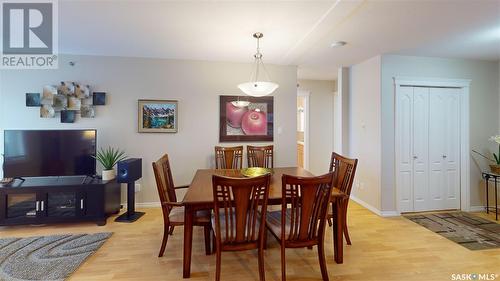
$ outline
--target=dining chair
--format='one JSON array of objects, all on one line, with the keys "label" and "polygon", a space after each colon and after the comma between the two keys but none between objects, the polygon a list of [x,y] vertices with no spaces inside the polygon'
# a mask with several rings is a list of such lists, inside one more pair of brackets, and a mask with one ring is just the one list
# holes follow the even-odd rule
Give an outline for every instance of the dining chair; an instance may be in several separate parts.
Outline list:
[{"label": "dining chair", "polygon": [[242,169],[243,150],[243,146],[227,147],[215,146],[215,157],[216,169]]},{"label": "dining chair", "polygon": [[248,167],[254,167],[273,168],[273,145],[263,146],[254,146],[248,145],[247,148],[247,153]]},{"label": "dining chair", "polygon": [[[168,154],[166,154],[156,161],[152,163],[158,192],[160,198],[164,222],[164,228],[162,244],[159,252],[158,257],[162,257],[164,253],[168,240],[168,236],[173,234],[175,226],[180,226],[184,225],[184,207],[181,203],[177,201],[176,192],[177,189],[187,188],[189,186],[184,186],[174,187]],[[207,255],[211,254],[210,241],[211,229],[210,210],[202,210],[197,212],[194,221],[194,225],[204,227],[205,249]]]},{"label": "dining chair", "polygon": [[251,178],[230,178],[213,175],[212,179],[214,203],[214,214],[212,218],[212,224],[215,229],[216,253],[216,280],[219,281],[221,273],[221,251],[238,251],[254,249],[258,249],[259,280],[265,281],[264,258],[263,252],[264,248],[265,220],[271,175],[267,175]]},{"label": "dining chair", "polygon": [[349,234],[347,224],[347,211],[349,200],[350,195],[357,166],[358,159],[351,159],[343,156],[332,151],[329,171],[334,173],[334,181],[333,186],[339,189],[339,190],[347,195],[347,198],[343,199],[339,202],[332,202],[331,207],[327,215],[328,225],[331,226],[334,224],[332,222],[335,214],[333,213],[335,209],[333,204],[343,204],[341,209],[343,210],[343,223],[344,221],[343,231],[346,241],[348,245],[352,245]]},{"label": "dining chair", "polygon": [[281,247],[281,261],[282,281],[286,280],[285,248],[298,248],[318,246],[318,253],[319,263],[323,280],[329,280],[326,264],[324,248],[324,236],[325,230],[327,209],[331,193],[333,181],[333,173],[329,173],[324,175],[315,177],[299,177],[288,175],[282,175],[282,204],[281,211],[276,211],[268,212],[266,222],[267,228],[279,242]]}]

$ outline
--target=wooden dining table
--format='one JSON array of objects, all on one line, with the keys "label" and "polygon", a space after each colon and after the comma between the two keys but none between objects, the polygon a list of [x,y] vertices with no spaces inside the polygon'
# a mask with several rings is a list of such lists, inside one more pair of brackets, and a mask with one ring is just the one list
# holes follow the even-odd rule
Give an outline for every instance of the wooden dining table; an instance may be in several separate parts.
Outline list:
[{"label": "wooden dining table", "polygon": [[[192,248],[193,228],[194,214],[199,210],[208,209],[212,209],[214,203],[213,198],[212,175],[217,175],[229,177],[242,178],[244,177],[239,169],[199,169],[196,173],[191,184],[186,193],[182,202],[185,207],[184,236],[183,263],[183,278],[190,278]],[[347,195],[334,187],[331,196],[332,205],[336,208],[336,215],[333,228],[334,260],[338,263],[343,263],[343,227],[344,221],[341,208],[346,204],[341,204],[341,200],[346,200]],[[270,205],[281,205],[282,195],[282,186],[281,179],[283,174],[297,176],[310,177],[315,175],[304,169],[299,167],[285,167],[283,168],[274,168],[271,180],[268,203]]]}]

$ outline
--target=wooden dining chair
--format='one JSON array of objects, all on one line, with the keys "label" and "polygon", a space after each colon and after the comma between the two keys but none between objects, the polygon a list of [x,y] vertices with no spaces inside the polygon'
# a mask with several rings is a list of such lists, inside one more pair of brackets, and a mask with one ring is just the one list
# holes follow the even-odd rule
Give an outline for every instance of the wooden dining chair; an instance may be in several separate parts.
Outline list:
[{"label": "wooden dining chair", "polygon": [[267,175],[251,178],[230,178],[213,175],[212,180],[213,185],[214,207],[214,214],[212,222],[215,229],[216,245],[216,280],[219,281],[221,273],[221,251],[238,251],[254,249],[258,249],[258,255],[259,277],[260,281],[265,281],[264,258],[263,251],[264,246],[265,220],[271,175]]},{"label": "wooden dining chair", "polygon": [[215,157],[216,169],[242,169],[243,153],[243,146],[227,147],[215,146]]},{"label": "wooden dining chair", "polygon": [[248,167],[254,167],[273,168],[273,145],[263,146],[254,146],[248,145],[247,148],[247,153]]},{"label": "wooden dining chair", "polygon": [[[164,228],[162,244],[159,252],[158,257],[162,257],[164,253],[168,240],[168,236],[173,234],[175,226],[180,226],[184,225],[184,207],[181,203],[177,202],[176,191],[178,189],[189,187],[187,186],[174,187],[173,179],[168,156],[167,153],[157,161],[152,163],[163,214],[164,224]],[[205,245],[207,255],[211,254],[210,240],[211,228],[210,211],[208,210],[197,211],[194,222],[194,225],[204,227]]]},{"label": "wooden dining chair", "polygon": [[323,280],[329,280],[326,264],[324,249],[324,236],[325,230],[327,209],[331,193],[333,181],[333,173],[329,173],[324,175],[316,177],[298,177],[287,175],[282,175],[282,204],[281,211],[268,212],[266,224],[268,229],[278,241],[281,247],[281,259],[282,281],[286,280],[285,248],[297,248],[318,246],[318,253],[319,263]]},{"label": "wooden dining chair", "polygon": [[347,198],[343,199],[339,202],[332,202],[331,207],[328,213],[327,218],[329,226],[333,225],[332,221],[335,216],[334,211],[335,209],[334,204],[343,204],[341,209],[343,210],[343,223],[344,221],[343,231],[346,241],[348,245],[352,245],[349,234],[347,224],[347,211],[349,200],[350,195],[357,166],[358,159],[353,159],[347,158],[332,151],[329,171],[334,173],[334,181],[333,186],[339,189],[339,190],[347,195]]}]

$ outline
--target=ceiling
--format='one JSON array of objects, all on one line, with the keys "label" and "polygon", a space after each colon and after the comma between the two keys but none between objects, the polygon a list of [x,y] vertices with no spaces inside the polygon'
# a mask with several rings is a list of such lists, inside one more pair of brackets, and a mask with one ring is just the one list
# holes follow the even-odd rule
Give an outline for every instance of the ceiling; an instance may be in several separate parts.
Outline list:
[{"label": "ceiling", "polygon": [[[250,62],[255,51],[255,40],[251,35],[258,30],[265,34],[260,46],[266,63],[298,66],[299,78],[320,79],[335,79],[337,67],[354,64],[379,54],[392,53],[398,54],[491,60],[500,60],[500,0],[428,0],[396,0],[364,1],[360,0],[302,1],[160,1],[121,0],[93,1],[60,0],[59,5],[59,53],[75,54],[144,57],[239,62]],[[329,47],[336,39],[348,42],[345,47],[335,48]]]}]

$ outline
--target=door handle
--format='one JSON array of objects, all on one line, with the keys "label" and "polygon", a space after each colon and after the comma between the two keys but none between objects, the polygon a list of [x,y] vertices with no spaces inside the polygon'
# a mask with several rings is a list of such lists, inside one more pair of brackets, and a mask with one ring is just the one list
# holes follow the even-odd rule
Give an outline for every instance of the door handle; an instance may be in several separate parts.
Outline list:
[{"label": "door handle", "polygon": [[418,157],[417,156],[413,156],[413,159],[417,159]]},{"label": "door handle", "polygon": [[44,201],[41,201],[41,211],[44,211]]},{"label": "door handle", "polygon": [[40,202],[38,201],[36,201],[36,212],[40,211],[39,210],[39,206]]},{"label": "door handle", "polygon": [[446,155],[442,155],[443,160],[444,159],[448,157]]},{"label": "door handle", "polygon": [[84,199],[81,199],[80,203],[80,207],[82,211],[84,208]]}]

